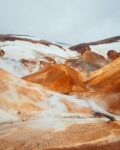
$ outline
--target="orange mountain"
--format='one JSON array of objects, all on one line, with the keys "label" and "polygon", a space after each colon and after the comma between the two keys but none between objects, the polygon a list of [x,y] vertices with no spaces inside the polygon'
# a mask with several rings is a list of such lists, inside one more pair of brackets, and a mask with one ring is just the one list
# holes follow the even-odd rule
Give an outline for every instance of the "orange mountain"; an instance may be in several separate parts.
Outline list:
[{"label": "orange mountain", "polygon": [[92,94],[92,97],[98,102],[106,108],[106,110],[112,113],[116,114],[120,114],[120,57],[119,57],[107,65],[100,69],[96,71],[91,73],[90,78],[86,83],[87,87],[88,85],[95,90],[94,91]]},{"label": "orange mountain", "polygon": [[35,73],[34,74],[23,77],[23,79],[24,79],[31,82],[38,83],[42,84],[43,85],[52,90],[57,91],[63,93],[68,93],[77,91],[81,91],[85,90],[85,88],[82,82],[83,81],[83,77],[82,76],[79,72],[68,66],[64,64],[52,64],[45,67],[40,71]]}]

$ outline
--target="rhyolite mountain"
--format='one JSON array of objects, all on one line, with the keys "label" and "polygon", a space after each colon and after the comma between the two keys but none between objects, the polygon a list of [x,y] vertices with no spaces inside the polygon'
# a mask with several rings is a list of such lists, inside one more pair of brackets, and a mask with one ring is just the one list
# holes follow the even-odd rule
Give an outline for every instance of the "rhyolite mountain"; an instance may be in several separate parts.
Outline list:
[{"label": "rhyolite mountain", "polygon": [[44,40],[30,36],[14,35],[0,35],[0,150],[14,150],[18,149],[23,150],[29,149],[30,150],[45,150],[68,149],[74,150],[78,149],[85,150],[94,149],[113,150],[119,150],[120,146],[120,36],[110,38],[94,42],[80,44],[71,46],[66,44]]}]

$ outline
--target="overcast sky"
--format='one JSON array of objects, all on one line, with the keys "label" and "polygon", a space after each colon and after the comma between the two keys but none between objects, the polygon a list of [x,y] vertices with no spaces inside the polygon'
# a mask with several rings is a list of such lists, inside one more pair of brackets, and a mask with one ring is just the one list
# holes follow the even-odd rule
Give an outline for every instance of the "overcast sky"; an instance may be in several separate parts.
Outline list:
[{"label": "overcast sky", "polygon": [[0,0],[0,33],[3,34],[24,34],[36,36],[42,39],[46,39],[50,40],[75,44],[83,42],[91,41],[109,37],[113,36],[120,35],[120,0]]}]

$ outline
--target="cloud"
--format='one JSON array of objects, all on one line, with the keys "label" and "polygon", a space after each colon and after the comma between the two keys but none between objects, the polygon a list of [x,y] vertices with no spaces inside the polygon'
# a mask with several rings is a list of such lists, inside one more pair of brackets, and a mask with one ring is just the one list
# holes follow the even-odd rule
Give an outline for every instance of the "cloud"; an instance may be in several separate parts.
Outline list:
[{"label": "cloud", "polygon": [[43,39],[45,39],[63,42],[75,44],[77,43],[95,40],[117,35],[120,35],[120,29],[119,31],[120,21],[120,10],[119,8],[120,4],[120,0],[102,0],[98,1],[94,0],[0,0],[0,33],[27,34],[37,36]]}]

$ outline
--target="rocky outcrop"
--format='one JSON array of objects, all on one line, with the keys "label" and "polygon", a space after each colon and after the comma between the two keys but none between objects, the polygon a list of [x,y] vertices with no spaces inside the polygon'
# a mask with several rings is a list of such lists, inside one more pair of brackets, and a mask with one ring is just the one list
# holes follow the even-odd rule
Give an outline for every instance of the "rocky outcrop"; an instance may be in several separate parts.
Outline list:
[{"label": "rocky outcrop", "polygon": [[95,68],[100,68],[106,65],[107,64],[107,60],[101,55],[98,54],[94,52],[89,51],[85,51],[87,52],[83,52],[85,53],[81,56],[83,60],[95,66],[97,67]]},{"label": "rocky outcrop", "polygon": [[111,61],[117,58],[118,57],[120,57],[120,53],[119,53],[114,50],[110,50],[110,52],[109,50],[107,54],[108,58],[108,61]]},{"label": "rocky outcrop", "polygon": [[70,47],[71,50],[76,51],[82,54],[86,51],[91,51],[91,50],[88,44],[84,43],[86,44],[81,44]]},{"label": "rocky outcrop", "polygon": [[73,67],[73,68],[78,70],[85,75],[89,75],[87,74],[98,69],[106,65],[108,62],[103,56],[91,51],[85,51],[83,54],[75,59],[68,59],[65,61],[65,65],[66,64],[72,67]]},{"label": "rocky outcrop", "polygon": [[6,54],[5,53],[4,51],[0,49],[0,57],[2,57]]},{"label": "rocky outcrop", "polygon": [[56,64],[56,61],[51,57],[46,56],[45,59],[46,59],[50,62],[48,63],[55,64]]}]

